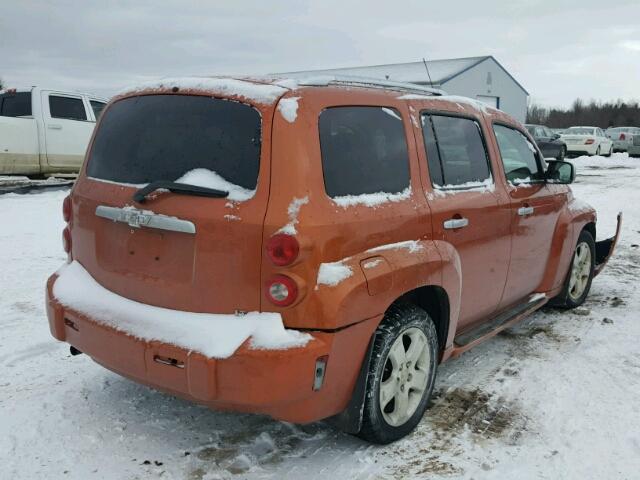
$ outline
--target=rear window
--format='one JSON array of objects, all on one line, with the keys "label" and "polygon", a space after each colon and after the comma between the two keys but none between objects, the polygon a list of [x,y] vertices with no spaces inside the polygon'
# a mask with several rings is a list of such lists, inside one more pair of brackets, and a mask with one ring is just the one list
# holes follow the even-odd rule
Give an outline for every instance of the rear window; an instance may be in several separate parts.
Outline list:
[{"label": "rear window", "polygon": [[32,116],[31,92],[19,92],[17,93],[7,93],[0,95],[0,116],[11,117]]},{"label": "rear window", "polygon": [[49,102],[50,114],[52,118],[66,119],[71,120],[87,120],[86,111],[82,99],[53,95],[49,95]]},{"label": "rear window", "polygon": [[361,106],[352,107],[334,107],[324,110],[321,114],[319,120],[320,140],[323,170],[326,193],[331,197],[366,194],[382,192],[389,193],[399,193],[409,187],[410,179],[408,151],[403,123],[400,113],[392,108]]},{"label": "rear window", "polygon": [[594,135],[595,133],[595,129],[591,128],[579,127],[572,127],[566,130],[565,129],[565,134],[570,135]]},{"label": "rear window", "polygon": [[159,180],[175,181],[191,170],[202,168],[216,173],[227,181],[250,190],[256,189],[259,169],[261,141],[261,118],[259,112],[251,106],[237,102],[201,96],[169,95],[152,95],[126,98],[115,103],[106,111],[96,134],[87,170],[89,177],[124,183],[143,184]]}]

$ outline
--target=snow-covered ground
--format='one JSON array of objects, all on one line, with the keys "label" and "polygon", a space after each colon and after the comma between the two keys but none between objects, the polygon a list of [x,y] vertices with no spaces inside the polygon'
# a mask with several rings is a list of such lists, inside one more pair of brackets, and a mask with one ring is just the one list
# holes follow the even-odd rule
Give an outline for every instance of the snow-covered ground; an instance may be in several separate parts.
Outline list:
[{"label": "snow-covered ground", "polygon": [[214,412],[133,383],[96,365],[86,356],[71,357],[67,346],[51,339],[44,312],[43,293],[45,280],[65,259],[61,246],[61,205],[65,191],[0,196],[0,396],[0,478],[23,479],[212,479],[227,478],[320,479],[453,478],[498,479],[637,479],[640,468],[640,291],[637,287],[640,268],[640,217],[634,208],[640,204],[640,161],[619,153],[610,158],[596,157],[574,159],[579,175],[573,191],[598,209],[600,239],[613,234],[617,210],[626,211],[623,233],[615,258],[595,281],[585,308],[573,313],[545,310],[439,369],[434,403],[415,433],[404,440],[385,447],[370,446],[353,437],[336,432],[323,423],[299,427],[258,416]]}]

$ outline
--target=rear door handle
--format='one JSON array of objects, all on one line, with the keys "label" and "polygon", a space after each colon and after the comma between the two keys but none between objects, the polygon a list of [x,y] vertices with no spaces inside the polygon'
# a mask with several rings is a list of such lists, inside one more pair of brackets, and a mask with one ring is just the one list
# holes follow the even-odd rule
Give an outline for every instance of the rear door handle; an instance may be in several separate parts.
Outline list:
[{"label": "rear door handle", "polygon": [[48,124],[48,128],[54,130],[60,130],[62,129],[62,125],[58,124]]},{"label": "rear door handle", "polygon": [[450,219],[443,222],[443,225],[445,229],[456,229],[466,227],[469,223],[468,219],[466,218],[452,218],[454,219]]},{"label": "rear door handle", "polygon": [[523,206],[518,209],[518,215],[523,216],[525,216],[530,215],[534,213],[534,207],[528,206]]}]

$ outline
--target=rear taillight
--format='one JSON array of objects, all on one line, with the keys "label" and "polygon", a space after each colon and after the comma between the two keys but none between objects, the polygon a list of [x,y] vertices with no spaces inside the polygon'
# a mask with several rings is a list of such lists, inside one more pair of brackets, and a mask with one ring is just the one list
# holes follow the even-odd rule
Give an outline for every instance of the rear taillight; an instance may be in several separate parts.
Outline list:
[{"label": "rear taillight", "polygon": [[64,198],[62,210],[63,214],[63,218],[66,223],[70,223],[69,222],[71,218],[72,207],[71,202],[71,198],[72,197],[68,196]]},{"label": "rear taillight", "polygon": [[63,248],[65,252],[66,253],[70,253],[72,244],[71,235],[70,231],[69,226],[66,226],[63,231],[62,236]]},{"label": "rear taillight", "polygon": [[270,259],[275,265],[282,266],[290,265],[292,263],[297,259],[299,252],[299,244],[296,238],[290,235],[282,234],[277,234],[270,238],[266,246],[266,251]]},{"label": "rear taillight", "polygon": [[586,145],[590,145],[594,143],[595,140],[593,139],[587,139],[585,142]]},{"label": "rear taillight", "polygon": [[298,295],[298,289],[294,280],[287,276],[283,275],[275,275],[265,283],[265,293],[269,300],[276,305],[281,306],[287,306],[292,304],[296,299]]},{"label": "rear taillight", "polygon": [[621,133],[619,139],[620,140],[626,140],[626,136],[625,133]]}]

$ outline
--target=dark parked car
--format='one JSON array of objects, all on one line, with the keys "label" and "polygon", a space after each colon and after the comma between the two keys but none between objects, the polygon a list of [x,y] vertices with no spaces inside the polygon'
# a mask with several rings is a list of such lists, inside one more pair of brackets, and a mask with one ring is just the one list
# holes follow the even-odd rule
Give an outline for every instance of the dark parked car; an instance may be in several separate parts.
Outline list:
[{"label": "dark parked car", "polygon": [[559,134],[552,132],[550,128],[540,125],[535,125],[527,124],[526,127],[530,134],[532,135],[545,158],[554,158],[558,160],[563,160],[567,152],[567,148],[565,143]]}]

